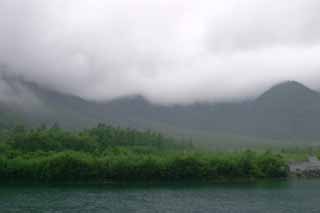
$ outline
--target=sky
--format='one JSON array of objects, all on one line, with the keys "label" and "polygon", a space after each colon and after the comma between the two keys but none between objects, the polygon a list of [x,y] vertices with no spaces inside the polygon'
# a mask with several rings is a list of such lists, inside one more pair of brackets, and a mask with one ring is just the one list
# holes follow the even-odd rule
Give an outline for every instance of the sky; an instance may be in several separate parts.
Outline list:
[{"label": "sky", "polygon": [[[152,102],[163,104],[185,104],[206,101],[217,102],[242,99],[256,96],[274,84],[288,80],[298,81],[314,89],[320,89],[320,0],[314,0],[133,0],[110,0],[106,1],[96,0],[0,0],[0,70],[8,75],[17,76],[45,87],[91,100],[104,101],[125,96],[140,95]],[[0,99],[9,94],[3,80],[0,80]]]}]

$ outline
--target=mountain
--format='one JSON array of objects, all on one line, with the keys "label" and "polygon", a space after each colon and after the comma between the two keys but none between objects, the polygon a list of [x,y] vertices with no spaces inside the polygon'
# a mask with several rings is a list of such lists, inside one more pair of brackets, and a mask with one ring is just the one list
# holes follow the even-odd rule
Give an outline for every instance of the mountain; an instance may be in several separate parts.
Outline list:
[{"label": "mountain", "polygon": [[264,93],[259,97],[258,97],[257,101],[261,106],[270,107],[281,107],[298,106],[298,105],[302,107],[306,105],[314,104],[318,105],[320,100],[320,96],[318,92],[312,90],[306,87],[302,84],[298,82],[294,81],[288,81],[276,85],[271,88]]},{"label": "mountain", "polygon": [[96,125],[101,122],[108,124],[141,129],[152,129],[172,134],[193,136],[210,135],[228,135],[283,140],[320,140],[320,94],[297,82],[291,81],[281,83],[274,86],[255,99],[245,102],[212,104],[208,103],[196,104],[185,106],[180,105],[168,106],[155,105],[138,96],[128,97],[102,103],[89,101],[70,95],[63,94],[40,86],[17,79],[6,79],[7,85],[13,92],[9,94],[17,98],[0,102],[0,127],[8,127],[20,122],[24,122],[31,126],[36,126],[44,123],[51,125],[56,122],[63,127],[73,129],[86,128]]}]

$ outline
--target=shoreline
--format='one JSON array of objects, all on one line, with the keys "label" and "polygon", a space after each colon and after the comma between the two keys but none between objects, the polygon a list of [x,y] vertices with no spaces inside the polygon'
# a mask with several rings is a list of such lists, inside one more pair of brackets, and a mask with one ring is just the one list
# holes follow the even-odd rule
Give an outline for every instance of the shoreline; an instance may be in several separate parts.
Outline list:
[{"label": "shoreline", "polygon": [[297,162],[289,164],[289,175],[292,176],[296,177],[313,178],[319,178],[320,176],[320,160],[315,156],[309,156],[307,161]]},{"label": "shoreline", "polygon": [[0,181],[0,186],[26,186],[30,185],[37,186],[64,186],[68,187],[77,186],[91,186],[114,187],[137,187],[141,186],[145,187],[168,186],[173,186],[186,187],[190,186],[221,185],[229,184],[234,185],[247,185],[245,184],[253,185],[257,184],[257,185],[277,182],[282,183],[289,183],[292,181],[315,180],[320,180],[319,176],[298,176],[294,174],[290,174],[287,178],[267,178],[245,179],[240,179],[216,180],[193,180],[171,181],[94,181],[66,182],[44,182],[22,181]]}]

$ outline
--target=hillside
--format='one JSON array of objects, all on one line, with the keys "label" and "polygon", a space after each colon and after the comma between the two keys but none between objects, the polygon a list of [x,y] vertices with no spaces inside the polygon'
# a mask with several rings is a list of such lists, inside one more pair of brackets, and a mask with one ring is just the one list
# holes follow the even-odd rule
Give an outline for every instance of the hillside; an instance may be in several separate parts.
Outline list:
[{"label": "hillside", "polygon": [[[1,102],[0,106],[1,126],[6,127],[19,123],[26,123],[31,126],[35,126],[45,123],[49,125],[56,123],[63,127],[71,129],[79,129],[91,127],[101,122],[113,125],[141,129],[153,129],[171,134],[192,136],[211,135],[230,135],[269,139],[294,140],[320,140],[320,95],[316,92],[297,82],[290,81],[281,83],[271,88],[254,100],[240,103],[229,103],[211,104],[207,103],[184,106],[160,106],[149,103],[141,97],[128,97],[103,103],[91,102],[74,96],[63,94],[43,88],[34,84],[15,79],[9,79],[9,84],[14,89],[16,98],[21,101]],[[27,93],[29,98],[23,98]]]}]

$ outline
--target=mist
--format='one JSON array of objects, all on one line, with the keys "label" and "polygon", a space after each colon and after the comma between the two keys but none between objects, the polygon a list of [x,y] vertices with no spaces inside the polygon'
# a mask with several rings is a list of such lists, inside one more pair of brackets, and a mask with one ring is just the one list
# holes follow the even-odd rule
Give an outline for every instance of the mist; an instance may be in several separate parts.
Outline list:
[{"label": "mist", "polygon": [[[63,93],[75,95],[90,100],[103,101],[130,95],[140,95],[152,102],[163,104],[180,103],[184,104],[203,101],[215,102],[242,99],[255,96],[274,84],[286,80],[295,80],[315,89],[319,89],[320,73],[320,2],[316,0],[281,0],[277,1],[257,0],[144,0],[131,1],[127,0],[108,1],[90,0],[55,0],[51,1],[33,0],[24,1],[12,0],[1,0],[0,5],[0,64],[4,65],[3,72]],[[0,98],[7,98],[7,87],[0,79]]]}]

